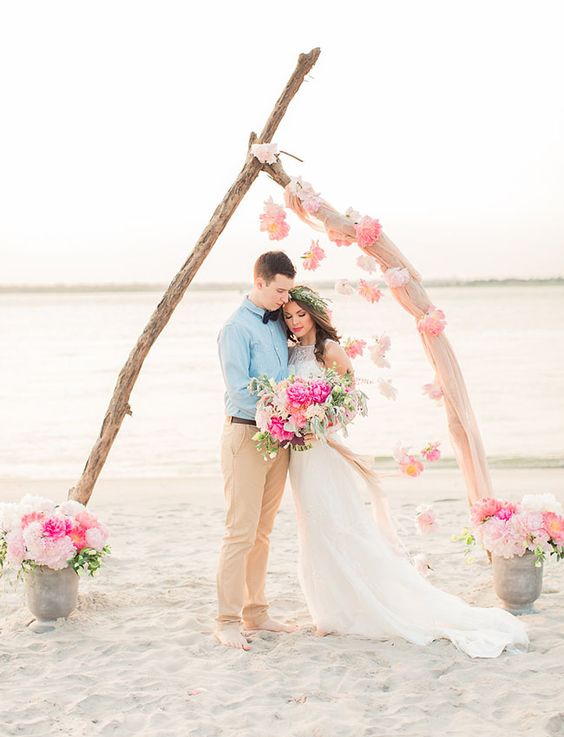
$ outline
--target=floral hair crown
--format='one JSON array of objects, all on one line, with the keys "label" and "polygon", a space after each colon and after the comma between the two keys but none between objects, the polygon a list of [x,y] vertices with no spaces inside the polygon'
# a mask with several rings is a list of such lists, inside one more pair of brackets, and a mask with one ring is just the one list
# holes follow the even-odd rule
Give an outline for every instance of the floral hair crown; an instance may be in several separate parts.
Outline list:
[{"label": "floral hair crown", "polygon": [[325,315],[328,311],[328,300],[322,297],[316,292],[308,287],[302,286],[297,286],[288,291],[291,300],[297,300],[310,306],[314,311]]}]

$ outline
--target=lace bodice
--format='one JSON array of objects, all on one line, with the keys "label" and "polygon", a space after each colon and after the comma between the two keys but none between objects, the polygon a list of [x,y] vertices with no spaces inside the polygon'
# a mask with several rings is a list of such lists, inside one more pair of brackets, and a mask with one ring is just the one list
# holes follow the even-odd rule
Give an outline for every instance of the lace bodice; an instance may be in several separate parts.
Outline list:
[{"label": "lace bodice", "polygon": [[322,372],[322,368],[315,358],[315,345],[297,345],[290,348],[288,362],[289,373],[297,376],[304,377],[319,376]]}]

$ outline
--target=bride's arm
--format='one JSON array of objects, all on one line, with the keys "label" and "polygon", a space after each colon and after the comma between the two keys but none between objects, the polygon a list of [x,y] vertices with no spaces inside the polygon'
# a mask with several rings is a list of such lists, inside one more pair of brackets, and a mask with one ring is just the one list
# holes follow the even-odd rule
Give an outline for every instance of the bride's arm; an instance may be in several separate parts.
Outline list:
[{"label": "bride's arm", "polygon": [[325,351],[323,357],[323,361],[326,368],[335,369],[342,377],[348,372],[352,379],[353,387],[355,386],[354,372],[351,360],[342,347],[337,342],[327,342],[325,346]]}]

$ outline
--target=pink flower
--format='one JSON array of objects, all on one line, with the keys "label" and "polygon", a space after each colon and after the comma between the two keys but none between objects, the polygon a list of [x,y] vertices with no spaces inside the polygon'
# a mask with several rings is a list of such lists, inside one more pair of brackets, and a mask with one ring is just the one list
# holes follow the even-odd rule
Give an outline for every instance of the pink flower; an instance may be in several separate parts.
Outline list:
[{"label": "pink flower", "polygon": [[428,559],[424,554],[420,553],[414,556],[413,561],[415,567],[419,574],[424,577],[428,576],[431,569]]},{"label": "pink flower", "polygon": [[326,382],[322,380],[313,380],[310,385],[310,394],[312,403],[316,404],[320,404],[324,403],[327,398],[331,393],[331,386]]},{"label": "pink flower", "polygon": [[503,505],[495,514],[497,518],[505,521],[510,519],[517,511],[516,505],[508,502]]},{"label": "pink flower", "polygon": [[[69,533],[69,536],[78,551],[82,550],[83,548],[87,546],[86,539],[86,535],[87,529],[79,524],[78,525],[74,525]],[[89,529],[95,529],[94,527]]]},{"label": "pink flower", "polygon": [[274,143],[256,143],[251,145],[251,153],[262,163],[272,164],[276,163],[278,151],[278,145]]},{"label": "pink flower", "polygon": [[382,295],[381,291],[378,288],[376,282],[369,282],[363,279],[359,279],[358,294],[364,298],[371,303],[374,303],[379,301]]},{"label": "pink flower", "polygon": [[71,521],[66,518],[52,517],[44,521],[42,529],[44,537],[54,539],[58,539],[63,537],[69,533],[71,529]]},{"label": "pink flower", "polygon": [[441,387],[437,382],[423,385],[422,389],[424,394],[426,394],[429,398],[439,402],[443,396],[443,392]]},{"label": "pink flower", "polygon": [[7,558],[8,564],[16,568],[19,567],[26,556],[26,551],[25,544],[21,529],[14,529],[6,534],[7,554]]},{"label": "pink flower", "polygon": [[417,324],[419,331],[433,337],[439,336],[444,330],[446,323],[445,313],[431,305],[429,309],[422,318],[420,318]]},{"label": "pink flower", "polygon": [[391,339],[385,334],[383,334],[379,337],[374,337],[375,343],[376,344],[369,346],[369,349],[372,361],[379,367],[384,368],[390,368],[390,364],[385,355],[390,348],[391,344]]},{"label": "pink flower", "polygon": [[21,525],[22,529],[28,525],[33,522],[39,521],[43,521],[45,517],[45,512],[40,512],[35,511],[24,515],[21,519]]},{"label": "pink flower", "polygon": [[417,477],[424,471],[424,465],[416,456],[409,453],[409,448],[405,448],[398,444],[394,450],[393,456],[399,466],[402,473],[411,477]]},{"label": "pink flower", "polygon": [[357,258],[356,262],[359,267],[369,273],[372,273],[377,270],[378,266],[378,262],[374,257],[367,255],[362,255]]},{"label": "pink flower", "polygon": [[98,526],[99,524],[98,520],[95,515],[91,514],[86,510],[75,515],[75,522],[87,529]]},{"label": "pink flower", "polygon": [[441,457],[441,453],[439,449],[440,442],[430,442],[422,449],[421,454],[427,462],[434,462],[438,461]]},{"label": "pink flower", "polygon": [[275,416],[270,419],[268,426],[268,431],[274,438],[280,442],[283,442],[292,439],[295,433],[284,430],[285,421],[280,417]]},{"label": "pink flower", "polygon": [[288,401],[289,409],[296,409],[307,408],[311,402],[311,397],[309,389],[307,385],[297,381],[286,388],[286,394]]},{"label": "pink flower", "polygon": [[359,339],[353,339],[351,338],[344,341],[343,347],[347,355],[352,359],[363,355],[363,351],[366,346],[366,341]]},{"label": "pink flower", "polygon": [[564,544],[564,518],[553,512],[545,512],[543,515],[543,526],[550,538],[553,539],[556,544]]},{"label": "pink flower", "polygon": [[391,380],[385,380],[379,377],[378,384],[379,392],[386,398],[394,401],[397,397],[397,389],[392,385]]},{"label": "pink flower", "polygon": [[393,267],[387,269],[383,274],[383,278],[386,284],[391,288],[396,288],[405,286],[411,279],[408,269],[399,267]]},{"label": "pink flower", "polygon": [[273,202],[272,197],[264,202],[264,212],[259,216],[260,222],[260,230],[268,232],[270,240],[280,240],[287,236],[289,232],[289,226],[286,222],[286,213],[283,207]]},{"label": "pink flower", "polygon": [[86,531],[86,542],[88,547],[100,551],[103,549],[107,538],[107,532],[105,528],[101,527],[92,527]]},{"label": "pink flower", "polygon": [[430,533],[438,529],[439,525],[432,507],[428,505],[419,505],[416,509],[416,515],[415,520],[418,533],[422,535]]},{"label": "pink flower", "polygon": [[335,291],[340,294],[348,296],[352,295],[354,291],[352,287],[347,279],[340,279],[335,282]]},{"label": "pink flower", "polygon": [[319,246],[319,241],[312,241],[311,243],[310,250],[301,257],[304,261],[303,265],[306,270],[315,270],[318,268],[321,261],[326,258],[326,254],[322,247]]},{"label": "pink flower", "polygon": [[502,501],[489,497],[484,497],[473,503],[470,512],[472,521],[474,525],[479,525],[496,514],[503,505]]},{"label": "pink flower", "polygon": [[415,456],[409,456],[408,460],[409,461],[403,464],[400,464],[400,470],[406,475],[410,477],[418,477],[424,470],[424,466],[422,462]]},{"label": "pink flower", "polygon": [[358,244],[361,248],[369,246],[376,242],[381,232],[381,226],[378,220],[365,215],[355,226],[356,238]]},{"label": "pink flower", "polygon": [[35,558],[38,563],[49,567],[55,570],[66,568],[69,562],[76,554],[76,550],[71,539],[67,535],[58,539],[52,539],[46,538],[43,542],[43,549],[40,555]]}]

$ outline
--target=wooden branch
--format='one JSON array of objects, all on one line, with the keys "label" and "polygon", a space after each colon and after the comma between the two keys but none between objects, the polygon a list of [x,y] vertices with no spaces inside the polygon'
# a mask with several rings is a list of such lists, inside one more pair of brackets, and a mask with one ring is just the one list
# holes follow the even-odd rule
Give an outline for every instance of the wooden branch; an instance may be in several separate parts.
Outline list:
[{"label": "wooden branch", "polygon": [[[234,212],[262,168],[261,164],[250,152],[250,147],[258,138],[253,132],[250,137],[246,161],[238,176],[214,212],[208,224],[200,236],[189,257],[170,284],[130,354],[120,373],[98,437],[87,461],[80,479],[69,491],[69,498],[88,504],[95,484],[126,414],[131,414],[129,399],[134,385],[148,352],[167,323],[198,270],[223,231]],[[277,101],[258,139],[262,144],[271,141],[291,101],[320,55],[320,48],[315,48],[307,54],[300,54],[296,67],[281,95]]]}]

